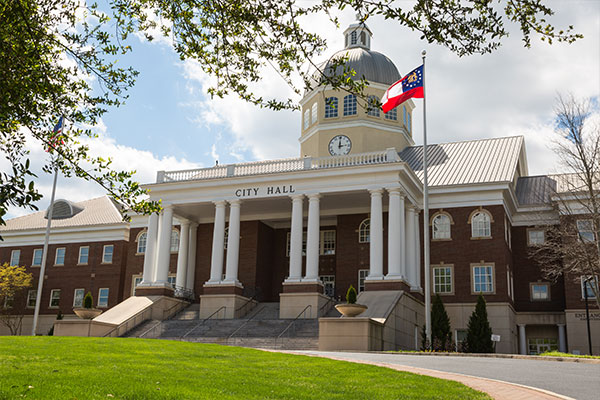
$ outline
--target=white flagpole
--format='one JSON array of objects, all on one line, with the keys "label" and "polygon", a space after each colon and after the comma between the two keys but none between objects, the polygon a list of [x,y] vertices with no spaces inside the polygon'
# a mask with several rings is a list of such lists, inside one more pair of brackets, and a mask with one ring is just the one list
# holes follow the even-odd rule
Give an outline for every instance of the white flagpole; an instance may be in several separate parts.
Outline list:
[{"label": "white flagpole", "polygon": [[428,169],[426,115],[425,76],[425,61],[426,51],[422,50],[423,70],[423,154],[423,181],[424,217],[423,221],[424,249],[424,282],[425,288],[424,292],[425,300],[425,310],[426,332],[427,338],[431,345],[431,295],[430,272],[430,252],[429,229],[429,213],[428,178]]},{"label": "white flagpole", "polygon": [[55,160],[55,169],[50,204],[47,214],[47,224],[41,264],[37,291],[35,308],[32,329],[32,336],[36,335],[40,307],[42,295],[42,291],[44,280],[48,249],[51,224],[53,211],[53,206],[55,195],[58,172],[58,167],[57,160]]}]

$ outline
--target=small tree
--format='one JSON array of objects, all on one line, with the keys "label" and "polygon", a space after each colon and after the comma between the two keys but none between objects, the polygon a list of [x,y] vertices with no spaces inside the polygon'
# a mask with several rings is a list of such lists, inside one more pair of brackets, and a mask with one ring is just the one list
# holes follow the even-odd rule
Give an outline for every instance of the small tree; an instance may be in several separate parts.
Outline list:
[{"label": "small tree", "polygon": [[16,298],[22,296],[27,288],[31,287],[32,279],[32,274],[26,272],[25,267],[15,266],[11,266],[7,263],[0,266],[0,322],[7,327],[12,335],[18,335],[20,332],[24,315],[24,307],[12,307],[15,303]]},{"label": "small tree", "polygon": [[348,290],[346,296],[346,300],[348,304],[355,304],[357,299],[357,293],[354,287],[351,285]]},{"label": "small tree", "polygon": [[423,325],[420,333],[421,341],[420,351],[430,351],[430,345],[429,341],[427,337],[426,329],[426,325]]},{"label": "small tree", "polygon": [[444,351],[452,351],[448,347],[448,343],[452,343],[452,336],[449,318],[447,314],[442,300],[439,294],[436,294],[433,300],[431,313],[432,335],[433,350]]},{"label": "small tree", "polygon": [[476,307],[469,320],[466,342],[467,350],[472,353],[490,353],[494,352],[494,347],[491,339],[492,331],[487,317],[486,302],[481,292],[478,297]]},{"label": "small tree", "polygon": [[[56,320],[62,320],[64,317],[61,311],[59,309],[57,316],[56,315]],[[54,323],[53,325],[49,331],[48,334],[48,336],[53,336],[54,332]]]},{"label": "small tree", "polygon": [[84,308],[89,309],[93,308],[93,297],[90,291],[85,296],[83,302],[83,306]]}]

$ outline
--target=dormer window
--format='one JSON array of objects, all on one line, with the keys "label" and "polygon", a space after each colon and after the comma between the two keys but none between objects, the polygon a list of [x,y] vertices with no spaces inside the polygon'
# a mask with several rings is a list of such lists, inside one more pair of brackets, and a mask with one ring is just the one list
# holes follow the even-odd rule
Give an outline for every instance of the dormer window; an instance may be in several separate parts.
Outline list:
[{"label": "dormer window", "polygon": [[[84,209],[75,205],[69,201],[61,199],[57,199],[52,205],[52,219],[63,219],[70,218],[82,211]],[[45,215],[46,220],[48,215],[49,207]]]}]

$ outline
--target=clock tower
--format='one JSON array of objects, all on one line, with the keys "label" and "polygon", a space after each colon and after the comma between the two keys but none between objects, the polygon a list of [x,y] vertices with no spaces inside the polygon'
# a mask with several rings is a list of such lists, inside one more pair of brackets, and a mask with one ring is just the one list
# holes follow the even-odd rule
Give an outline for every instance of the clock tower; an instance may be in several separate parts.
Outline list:
[{"label": "clock tower", "polygon": [[[345,48],[335,53],[313,73],[312,90],[306,93],[301,101],[302,116],[300,141],[301,147],[301,156],[322,157],[380,151],[393,147],[399,152],[406,147],[414,144],[412,137],[412,112],[415,106],[411,99],[386,114],[379,108],[368,106],[373,102],[379,101],[388,87],[402,77],[391,60],[384,55],[370,49],[372,33],[365,23],[358,22],[351,25],[344,31],[345,41]],[[342,57],[347,58],[346,67],[355,71],[354,79],[365,79],[370,83],[365,90],[367,99],[359,98],[342,90],[334,90],[329,86],[319,84],[321,70],[325,74],[341,73],[341,66],[335,72],[332,63]]]}]

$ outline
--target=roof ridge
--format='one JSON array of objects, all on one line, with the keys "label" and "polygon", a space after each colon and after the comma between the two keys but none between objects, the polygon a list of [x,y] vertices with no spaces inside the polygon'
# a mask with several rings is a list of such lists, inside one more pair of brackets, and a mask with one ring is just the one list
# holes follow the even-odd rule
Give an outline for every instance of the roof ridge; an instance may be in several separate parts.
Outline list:
[{"label": "roof ridge", "polygon": [[[465,140],[450,142],[428,143],[428,147],[437,145],[452,144],[470,143],[477,142],[487,141],[500,140],[505,140],[519,138],[524,141],[524,135],[514,135],[512,136],[506,136],[487,138],[473,139]],[[423,146],[422,144],[420,145],[409,146],[406,148],[422,148]]]}]

